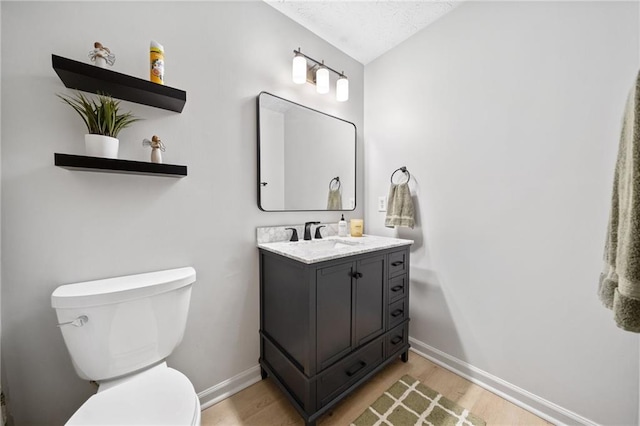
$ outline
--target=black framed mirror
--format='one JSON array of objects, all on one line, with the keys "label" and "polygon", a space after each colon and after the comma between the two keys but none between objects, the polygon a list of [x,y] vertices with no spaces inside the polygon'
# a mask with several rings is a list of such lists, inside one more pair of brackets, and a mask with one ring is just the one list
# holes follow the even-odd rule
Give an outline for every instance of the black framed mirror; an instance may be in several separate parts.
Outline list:
[{"label": "black framed mirror", "polygon": [[262,211],[313,211],[328,210],[335,211],[354,210],[356,203],[356,128],[355,124],[262,91],[257,97],[258,137],[258,206]]}]

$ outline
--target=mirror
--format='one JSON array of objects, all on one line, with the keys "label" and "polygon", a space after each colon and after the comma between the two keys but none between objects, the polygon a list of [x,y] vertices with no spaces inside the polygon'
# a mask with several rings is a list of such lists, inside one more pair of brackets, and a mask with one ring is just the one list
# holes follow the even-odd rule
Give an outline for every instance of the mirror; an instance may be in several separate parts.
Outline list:
[{"label": "mirror", "polygon": [[355,124],[284,99],[262,91],[258,97],[258,207],[264,211],[354,210],[356,201],[356,128]]}]

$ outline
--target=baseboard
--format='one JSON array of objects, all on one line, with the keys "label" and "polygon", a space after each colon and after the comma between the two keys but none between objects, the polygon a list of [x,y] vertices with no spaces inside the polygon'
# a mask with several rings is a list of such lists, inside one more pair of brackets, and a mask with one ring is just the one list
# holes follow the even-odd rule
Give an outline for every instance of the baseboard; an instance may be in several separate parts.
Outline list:
[{"label": "baseboard", "polygon": [[[410,350],[442,367],[503,398],[523,408],[556,425],[570,425],[599,426],[599,424],[577,414],[480,369],[413,338],[409,336]],[[256,365],[230,378],[199,393],[198,396],[203,410],[217,403],[254,384],[261,380],[260,366]]]},{"label": "baseboard", "polygon": [[260,366],[256,365],[234,376],[199,393],[198,395],[201,405],[201,409],[203,410],[237,393],[261,380]]},{"label": "baseboard", "polygon": [[409,341],[412,346],[410,350],[426,358],[440,366],[476,384],[526,410],[556,425],[571,425],[598,426],[598,424],[543,398],[538,396],[480,369],[413,338],[409,336]]}]

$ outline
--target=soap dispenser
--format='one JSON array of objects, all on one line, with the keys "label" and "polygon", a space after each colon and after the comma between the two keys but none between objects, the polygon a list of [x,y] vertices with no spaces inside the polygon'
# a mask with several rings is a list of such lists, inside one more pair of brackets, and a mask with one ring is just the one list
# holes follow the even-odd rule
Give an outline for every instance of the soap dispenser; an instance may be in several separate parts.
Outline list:
[{"label": "soap dispenser", "polygon": [[341,237],[346,237],[347,235],[347,223],[344,218],[344,217],[343,213],[340,220],[338,223],[338,236]]}]

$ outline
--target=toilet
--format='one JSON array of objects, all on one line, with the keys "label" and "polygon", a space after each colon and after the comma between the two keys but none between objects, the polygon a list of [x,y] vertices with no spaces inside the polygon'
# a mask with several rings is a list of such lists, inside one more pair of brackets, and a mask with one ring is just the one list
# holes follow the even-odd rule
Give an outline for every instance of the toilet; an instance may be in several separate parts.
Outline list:
[{"label": "toilet", "polygon": [[96,381],[99,386],[96,394],[90,397],[73,415],[66,425],[200,425],[200,402],[192,384],[184,374],[167,366],[165,360],[182,340],[186,324],[192,286],[196,278],[195,270],[190,267],[63,285],[54,290],[51,297],[52,306],[56,311],[60,329],[76,372],[83,379]]}]

